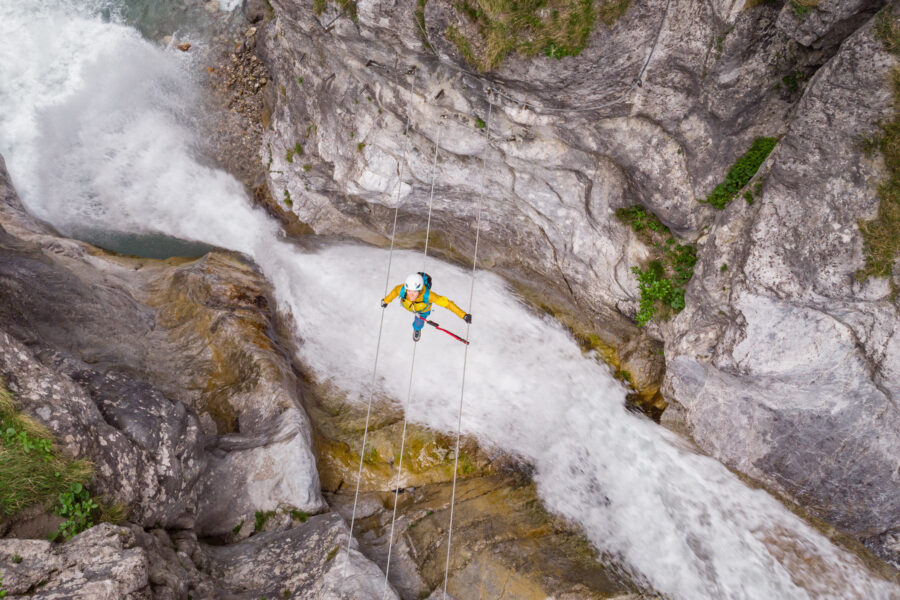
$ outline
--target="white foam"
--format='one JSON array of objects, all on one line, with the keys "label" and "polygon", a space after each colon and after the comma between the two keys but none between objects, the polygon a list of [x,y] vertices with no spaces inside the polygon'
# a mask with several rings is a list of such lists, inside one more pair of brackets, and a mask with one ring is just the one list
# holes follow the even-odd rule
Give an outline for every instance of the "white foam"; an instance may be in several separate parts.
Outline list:
[{"label": "white foam", "polygon": [[[195,137],[190,109],[197,96],[180,55],[142,41],[132,29],[59,7],[30,8],[0,4],[0,150],[29,209],[68,232],[88,226],[131,232],[159,232],[237,249],[251,254],[274,283],[280,306],[291,309],[297,324],[300,357],[320,378],[330,378],[356,402],[366,401],[385,286],[386,251],[346,243],[307,253],[277,240],[277,227],[249,204],[238,184],[228,175],[199,165],[192,153]],[[856,557],[835,546],[761,490],[749,489],[717,462],[693,452],[677,436],[623,409],[624,390],[594,357],[585,357],[559,324],[526,311],[500,279],[488,273],[477,274],[462,428],[485,444],[512,452],[533,463],[539,491],[548,508],[577,522],[599,550],[618,556],[638,576],[669,597],[689,599],[752,598],[898,598],[900,589],[871,575]],[[410,419],[447,432],[455,430],[463,354],[463,345],[428,327],[418,347]],[[379,391],[405,401],[412,347],[410,315],[395,304],[386,311],[378,381]],[[431,260],[426,267],[435,277],[435,291],[448,295],[467,309],[468,272]],[[423,267],[421,253],[397,252],[390,284]],[[466,332],[462,320],[438,307],[432,317],[457,333]]]}]

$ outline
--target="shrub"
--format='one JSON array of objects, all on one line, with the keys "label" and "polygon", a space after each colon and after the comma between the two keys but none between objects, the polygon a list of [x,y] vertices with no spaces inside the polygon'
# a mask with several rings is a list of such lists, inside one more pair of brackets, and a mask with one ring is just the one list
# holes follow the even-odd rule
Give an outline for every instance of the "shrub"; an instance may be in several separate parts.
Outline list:
[{"label": "shrub", "polygon": [[719,209],[723,209],[753,177],[774,148],[777,143],[778,139],[773,137],[760,137],[755,139],[750,149],[737,160],[727,173],[724,181],[715,187],[708,197],[704,201]]},{"label": "shrub", "polygon": [[696,250],[692,244],[679,244],[664,224],[651,212],[640,206],[634,206],[618,209],[615,214],[620,221],[631,226],[641,240],[650,248],[652,257],[645,268],[631,267],[638,281],[640,294],[639,308],[636,318],[638,326],[644,326],[653,318],[665,318],[671,313],[680,311],[685,307],[684,293],[693,273],[693,268],[697,261]]},{"label": "shrub", "polygon": [[59,504],[53,513],[65,519],[58,527],[59,534],[66,540],[93,526],[100,515],[100,507],[91,497],[89,493],[81,483],[72,483],[69,488],[59,496]]}]

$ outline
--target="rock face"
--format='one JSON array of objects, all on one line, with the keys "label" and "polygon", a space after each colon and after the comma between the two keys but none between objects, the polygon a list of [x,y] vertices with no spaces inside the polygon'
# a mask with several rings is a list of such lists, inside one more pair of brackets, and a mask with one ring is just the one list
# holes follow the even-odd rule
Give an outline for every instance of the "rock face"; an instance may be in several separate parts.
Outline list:
[{"label": "rock face", "polygon": [[398,597],[390,587],[385,588],[383,573],[354,549],[346,555],[346,524],[334,513],[310,518],[307,523],[286,531],[260,534],[240,543],[227,546],[210,546],[200,543],[190,532],[180,531],[171,536],[160,528],[147,533],[136,527],[128,528],[105,524],[97,525],[62,545],[40,540],[0,539],[0,566],[6,598],[38,598],[44,600],[154,600],[182,598],[248,600],[263,597],[302,600],[372,600]]},{"label": "rock face", "polygon": [[4,575],[3,584],[9,598],[31,597],[46,600],[78,599],[83,600],[140,600],[152,598],[149,580],[149,563],[145,552],[136,545],[134,536],[129,530],[104,523],[87,531],[61,546],[40,540],[1,540],[0,545],[0,563]]},{"label": "rock face", "polygon": [[[698,243],[700,260],[687,295],[687,309],[671,322],[647,328],[650,335],[665,342],[667,373],[663,391],[674,406],[668,418],[681,422],[708,453],[782,491],[890,558],[889,544],[872,541],[900,526],[898,451],[898,306],[884,280],[855,283],[853,275],[863,262],[857,221],[875,215],[877,182],[884,174],[877,161],[863,155],[856,140],[875,133],[878,121],[891,115],[890,57],[872,35],[871,18],[884,2],[820,2],[806,10],[766,3],[653,1],[633,5],[611,29],[597,24],[584,51],[576,59],[511,58],[495,73],[480,77],[465,65],[444,33],[456,17],[449,2],[433,0],[425,4],[423,33],[412,2],[361,1],[352,20],[332,5],[317,17],[308,5],[272,0],[273,14],[259,32],[259,49],[273,79],[267,88],[272,121],[261,152],[273,198],[289,194],[295,214],[317,232],[349,234],[378,243],[388,237],[396,206],[400,244],[421,244],[434,174],[433,248],[454,260],[471,261],[475,218],[482,189],[485,197],[478,261],[532,291],[546,305],[574,312],[609,343],[634,345],[638,290],[630,269],[648,257],[647,249],[613,214],[616,208],[636,204],[649,208],[679,236]],[[738,198],[722,213],[701,202],[757,136],[779,136],[781,141],[761,172],[762,194],[751,207]]]},{"label": "rock face", "polygon": [[687,408],[688,421],[701,444],[736,468],[772,483],[841,528],[865,538],[900,526],[900,473],[897,468],[900,445],[900,315],[886,279],[855,282],[853,273],[863,265],[862,242],[857,223],[875,214],[878,201],[875,188],[884,174],[879,162],[864,155],[858,140],[875,132],[875,124],[893,114],[893,99],[887,82],[895,62],[866,25],[846,41],[833,59],[815,75],[797,108],[797,115],[770,160],[761,199],[752,206],[736,201],[723,213],[705,245],[697,284],[688,297],[688,308],[668,326],[668,391]]},{"label": "rock face", "polygon": [[[234,253],[214,252],[196,260],[144,260],[109,255],[89,245],[60,237],[23,211],[0,158],[0,372],[18,406],[50,429],[66,455],[89,460],[95,467],[91,493],[127,508],[129,528],[101,524],[62,544],[31,540],[0,539],[0,570],[8,597],[108,599],[255,598],[267,594],[297,598],[382,598],[382,577],[376,566],[354,551],[346,572],[353,585],[339,591],[329,550],[347,540],[347,528],[336,512],[316,517],[300,527],[285,517],[276,533],[258,535],[231,546],[214,547],[198,542],[198,536],[227,542],[249,535],[256,514],[295,510],[304,515],[328,509],[320,492],[308,419],[300,404],[299,384],[286,354],[276,343],[267,284],[253,265]],[[228,561],[248,565],[258,558],[253,579],[244,581]]]},{"label": "rock face", "polygon": [[237,254],[213,253],[193,262],[135,260],[110,257],[85,244],[60,238],[33,220],[24,218],[5,171],[0,172],[0,187],[3,191],[0,272],[4,301],[0,311],[0,370],[26,411],[34,415],[62,440],[69,455],[86,457],[97,465],[97,491],[129,507],[131,519],[146,526],[195,527],[204,535],[224,534],[257,511],[288,507],[314,512],[324,509],[311,446],[310,426],[300,406],[296,381],[288,360],[265,333],[272,328],[268,288],[256,270]]}]

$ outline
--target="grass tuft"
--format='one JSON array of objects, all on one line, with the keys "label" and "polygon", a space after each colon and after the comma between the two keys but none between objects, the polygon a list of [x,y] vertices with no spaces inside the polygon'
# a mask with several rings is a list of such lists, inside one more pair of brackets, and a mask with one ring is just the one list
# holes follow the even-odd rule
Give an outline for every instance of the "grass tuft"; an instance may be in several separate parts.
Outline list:
[{"label": "grass tuft", "polygon": [[819,5],[819,0],[790,0],[790,8],[792,13],[798,18],[802,20],[816,7]]},{"label": "grass tuft", "polygon": [[11,517],[28,506],[41,505],[48,508],[75,485],[82,486],[88,482],[92,473],[92,466],[83,460],[70,461],[60,456],[49,432],[33,419],[16,411],[13,397],[0,379],[0,514]]},{"label": "grass tuft", "polygon": [[255,525],[254,532],[262,532],[266,524],[269,519],[276,514],[276,511],[255,511]]},{"label": "grass tuft", "polygon": [[778,139],[773,137],[760,137],[755,139],[750,149],[735,162],[726,175],[725,180],[714,188],[710,195],[702,202],[706,202],[718,209],[724,209],[745,185],[751,180],[777,143]]},{"label": "grass tuft", "polygon": [[[457,0],[455,7],[461,19],[468,21],[470,27],[450,26],[446,33],[448,39],[455,44],[464,60],[481,72],[489,71],[497,67],[511,52],[527,58],[540,54],[557,59],[578,55],[584,48],[596,18],[611,26],[627,9],[631,0],[608,0],[595,8],[593,0]],[[462,31],[474,32],[467,37]]]},{"label": "grass tuft", "polygon": [[[869,143],[882,154],[889,176],[877,187],[880,200],[876,217],[870,221],[860,221],[859,225],[864,241],[865,266],[856,273],[856,278],[862,282],[871,276],[880,277],[891,277],[894,265],[900,255],[900,69],[895,68],[892,74],[892,80],[895,108],[892,120],[880,126],[881,132]],[[886,8],[876,20],[875,35],[889,52],[900,55],[900,23],[890,14],[890,8]]]}]

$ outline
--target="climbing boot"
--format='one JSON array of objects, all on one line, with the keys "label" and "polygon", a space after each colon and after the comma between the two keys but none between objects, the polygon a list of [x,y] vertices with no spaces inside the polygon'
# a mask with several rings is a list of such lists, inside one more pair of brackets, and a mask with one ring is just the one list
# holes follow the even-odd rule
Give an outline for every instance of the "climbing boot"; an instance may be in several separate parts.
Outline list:
[{"label": "climbing boot", "polygon": [[414,342],[418,342],[421,336],[421,330],[414,330],[413,334],[413,338]]}]

